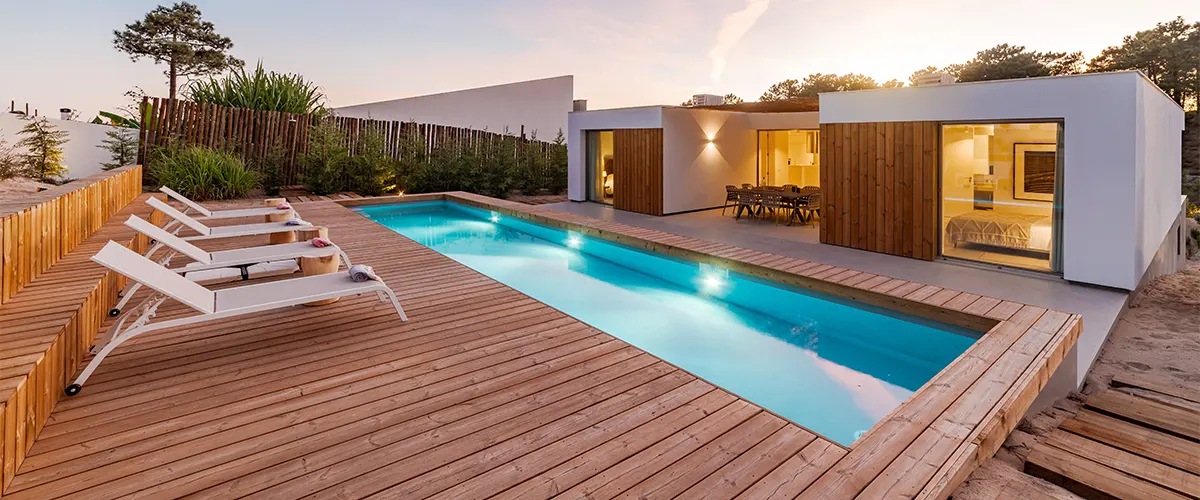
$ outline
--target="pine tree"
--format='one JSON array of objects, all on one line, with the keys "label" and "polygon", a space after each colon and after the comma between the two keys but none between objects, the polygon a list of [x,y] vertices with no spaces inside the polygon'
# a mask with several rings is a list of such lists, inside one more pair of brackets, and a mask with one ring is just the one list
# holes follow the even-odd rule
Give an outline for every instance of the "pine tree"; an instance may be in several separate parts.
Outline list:
[{"label": "pine tree", "polygon": [[64,154],[62,146],[68,142],[68,132],[59,129],[44,118],[31,118],[19,133],[23,138],[14,145],[18,148],[24,148],[27,152],[23,158],[28,171],[42,180],[51,180],[62,177],[66,173],[67,167],[63,164]]},{"label": "pine tree", "polygon": [[110,153],[111,157],[109,162],[102,163],[103,170],[110,170],[135,163],[136,161],[138,149],[138,141],[132,129],[127,129],[115,128],[106,132],[107,139],[103,140],[97,147],[105,150]]},{"label": "pine tree", "polygon": [[192,77],[216,74],[231,68],[240,68],[244,62],[226,53],[233,47],[232,41],[216,32],[213,23],[203,20],[199,8],[189,2],[179,2],[170,7],[159,6],[145,15],[144,19],[125,26],[125,31],[114,31],[114,45],[117,50],[129,54],[133,62],[144,57],[156,62],[168,64],[165,73],[168,80],[169,99],[176,99],[179,77]]}]

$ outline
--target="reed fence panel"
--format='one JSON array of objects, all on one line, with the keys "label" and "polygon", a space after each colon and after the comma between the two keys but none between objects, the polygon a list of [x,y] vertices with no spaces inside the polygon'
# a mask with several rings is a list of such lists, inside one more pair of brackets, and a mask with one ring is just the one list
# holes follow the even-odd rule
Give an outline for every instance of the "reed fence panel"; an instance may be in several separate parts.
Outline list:
[{"label": "reed fence panel", "polygon": [[[284,186],[301,183],[302,168],[301,159],[306,150],[310,128],[322,118],[309,114],[296,114],[235,108],[211,104],[147,97],[142,102],[143,125],[139,137],[139,162],[144,163],[150,147],[168,145],[173,141],[228,151],[237,155],[249,164],[260,160],[277,149],[282,150],[281,181]],[[364,131],[375,131],[382,135],[389,156],[399,159],[408,147],[429,156],[450,143],[460,147],[477,148],[514,137],[520,149],[535,148],[547,159],[551,158],[554,148],[566,146],[525,137],[524,127],[516,134],[425,123],[380,120],[333,116],[328,118],[347,134],[347,143],[351,156],[357,152],[359,138]]]}]

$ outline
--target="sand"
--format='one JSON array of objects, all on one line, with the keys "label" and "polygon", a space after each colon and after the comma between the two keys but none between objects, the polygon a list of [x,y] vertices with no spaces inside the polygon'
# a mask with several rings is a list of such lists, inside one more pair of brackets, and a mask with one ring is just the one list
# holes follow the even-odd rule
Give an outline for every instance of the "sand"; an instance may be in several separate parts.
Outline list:
[{"label": "sand", "polygon": [[1108,387],[1113,375],[1119,372],[1142,374],[1159,380],[1192,387],[1200,386],[1200,263],[1193,261],[1181,272],[1155,280],[1131,301],[1128,311],[1120,318],[1085,380],[1082,394],[1074,394],[1055,403],[1051,408],[1023,420],[995,456],[978,469],[951,496],[957,500],[995,500],[1012,483],[1037,489],[1053,498],[1074,499],[1079,497],[1043,480],[1022,473],[1024,461],[1034,446],[1063,420],[1075,414],[1085,397]]},{"label": "sand", "polygon": [[35,193],[42,189],[47,189],[55,186],[53,185],[39,182],[31,179],[20,177],[16,177],[8,180],[0,181],[0,196],[6,197],[9,196],[15,196],[23,194]]}]

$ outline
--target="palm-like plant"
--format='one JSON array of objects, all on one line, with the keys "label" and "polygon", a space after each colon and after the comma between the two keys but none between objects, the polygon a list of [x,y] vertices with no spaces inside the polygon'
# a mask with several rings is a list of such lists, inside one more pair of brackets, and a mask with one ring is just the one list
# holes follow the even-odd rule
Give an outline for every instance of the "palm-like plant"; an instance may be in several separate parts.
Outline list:
[{"label": "palm-like plant", "polygon": [[248,72],[243,68],[239,68],[220,78],[192,81],[187,90],[188,97],[195,102],[216,104],[224,106],[301,114],[322,112],[325,97],[318,86],[298,74],[269,72],[264,69],[260,60],[253,72]]}]

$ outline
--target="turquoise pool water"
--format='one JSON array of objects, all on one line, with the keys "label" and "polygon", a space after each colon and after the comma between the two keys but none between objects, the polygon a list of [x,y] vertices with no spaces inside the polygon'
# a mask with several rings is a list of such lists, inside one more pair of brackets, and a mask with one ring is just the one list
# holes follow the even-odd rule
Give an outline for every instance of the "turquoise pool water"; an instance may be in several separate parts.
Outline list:
[{"label": "turquoise pool water", "polygon": [[877,309],[673,257],[637,249],[455,203],[439,201],[365,207],[355,210],[376,222],[557,309],[674,364],[725,389],[842,444],[848,445],[974,343],[977,333]]}]

